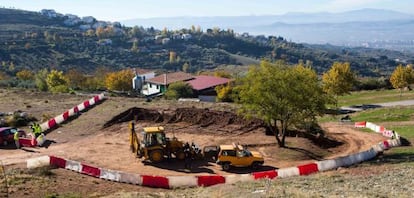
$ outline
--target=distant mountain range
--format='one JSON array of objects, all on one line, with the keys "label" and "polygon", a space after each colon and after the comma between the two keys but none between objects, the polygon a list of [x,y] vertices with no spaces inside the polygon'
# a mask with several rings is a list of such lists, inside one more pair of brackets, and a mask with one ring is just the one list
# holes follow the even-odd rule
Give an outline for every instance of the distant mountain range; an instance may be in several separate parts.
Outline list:
[{"label": "distant mountain range", "polygon": [[248,16],[228,16],[206,17],[183,17],[161,18],[134,19],[122,21],[122,23],[128,26],[132,26],[136,25],[146,27],[154,27],[160,29],[164,28],[173,29],[189,28],[193,25],[206,29],[216,27],[223,29],[231,28],[238,32],[247,32],[254,35],[270,35],[281,36],[292,41],[316,44],[325,44],[327,43],[337,45],[370,47],[391,49],[403,51],[414,51],[414,15],[389,10],[369,9],[358,10],[340,13],[289,13],[282,15]]}]

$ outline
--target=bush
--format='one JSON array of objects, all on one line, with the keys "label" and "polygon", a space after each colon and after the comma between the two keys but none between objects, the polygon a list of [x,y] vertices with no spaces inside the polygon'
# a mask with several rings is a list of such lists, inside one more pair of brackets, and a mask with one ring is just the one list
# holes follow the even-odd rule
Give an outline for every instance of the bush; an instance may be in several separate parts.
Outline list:
[{"label": "bush", "polygon": [[171,99],[188,98],[193,97],[193,91],[191,85],[188,84],[183,82],[175,82],[177,83],[173,83],[169,86],[167,91],[164,96],[165,96],[166,99]]}]

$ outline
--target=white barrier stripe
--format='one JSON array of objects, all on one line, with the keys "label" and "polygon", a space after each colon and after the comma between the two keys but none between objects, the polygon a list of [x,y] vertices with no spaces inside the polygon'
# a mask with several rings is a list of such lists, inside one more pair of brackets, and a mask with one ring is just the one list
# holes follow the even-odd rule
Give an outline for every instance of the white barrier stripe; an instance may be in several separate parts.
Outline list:
[{"label": "white barrier stripe", "polygon": [[72,109],[69,109],[69,117],[71,117],[75,115],[76,114],[74,110],[74,108],[70,108]]},{"label": "white barrier stripe", "polygon": [[100,101],[105,98],[105,95],[102,93],[98,95],[99,99],[99,101]]},{"label": "white barrier stripe", "polygon": [[63,114],[59,115],[54,118],[56,122],[56,124],[60,124],[64,122],[65,120],[63,116]]},{"label": "white barrier stripe", "polygon": [[139,174],[127,173],[123,172],[119,172],[120,176],[120,182],[132,184],[138,185],[142,185],[142,178]]},{"label": "white barrier stripe", "polygon": [[42,131],[46,131],[46,130],[50,129],[48,122],[48,121],[41,124],[40,125]]},{"label": "white barrier stripe", "polygon": [[338,167],[336,161],[333,159],[330,160],[318,161],[316,163],[318,167],[318,170],[321,171],[331,170],[334,169]]},{"label": "white barrier stripe", "polygon": [[242,174],[240,175],[227,175],[223,176],[225,177],[226,184],[233,184],[239,182],[243,182],[254,181],[254,176],[250,174]]},{"label": "white barrier stripe", "polygon": [[278,174],[278,177],[285,178],[283,177],[299,176],[300,172],[299,174],[299,169],[296,167],[291,167],[289,168],[285,168],[279,169],[277,170]]},{"label": "white barrier stripe", "polygon": [[79,111],[80,112],[84,110],[85,108],[84,104],[82,103],[77,106]]},{"label": "white barrier stripe", "polygon": [[187,187],[194,187],[198,186],[198,178],[195,176],[168,176],[169,184],[170,188]]},{"label": "white barrier stripe", "polygon": [[44,167],[49,165],[50,163],[50,157],[48,156],[40,156],[42,157],[30,158],[32,159],[27,159],[27,168],[30,169],[41,167]]},{"label": "white barrier stripe", "polygon": [[72,170],[72,171],[79,172],[79,174],[82,170],[82,164],[79,162],[70,160],[66,160],[66,162],[65,169]]},{"label": "white barrier stripe", "polygon": [[120,178],[121,178],[119,171],[117,171],[106,169],[100,168],[100,177],[101,179],[105,179],[107,180],[120,182]]},{"label": "white barrier stripe", "polygon": [[96,99],[92,98],[90,99],[89,100],[89,105],[92,106],[95,104],[95,100]]}]

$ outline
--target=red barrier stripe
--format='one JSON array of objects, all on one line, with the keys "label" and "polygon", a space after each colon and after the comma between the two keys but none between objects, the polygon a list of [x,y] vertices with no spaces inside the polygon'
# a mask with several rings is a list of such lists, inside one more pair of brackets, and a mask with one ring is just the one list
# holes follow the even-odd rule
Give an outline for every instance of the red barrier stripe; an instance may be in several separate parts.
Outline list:
[{"label": "red barrier stripe", "polygon": [[79,111],[78,106],[75,106],[74,109],[74,113],[78,113]]},{"label": "red barrier stripe", "polygon": [[32,143],[32,139],[23,138],[19,138],[19,142],[20,146],[25,147],[34,147],[37,145]]},{"label": "red barrier stripe", "polygon": [[255,180],[259,179],[266,178],[272,179],[277,177],[278,175],[277,171],[275,170],[270,170],[272,171],[255,172],[251,174],[253,175]]},{"label": "red barrier stripe", "polygon": [[82,167],[81,173],[96,177],[100,177],[100,171],[101,173],[100,169],[95,167],[83,164],[82,165],[81,163]]},{"label": "red barrier stripe", "polygon": [[168,178],[160,176],[150,176],[142,175],[142,186],[154,187],[159,188],[164,188],[168,189],[169,187],[169,182]]},{"label": "red barrier stripe", "polygon": [[89,100],[85,101],[84,100],[83,104],[85,108],[88,108],[90,105]]},{"label": "red barrier stripe", "polygon": [[198,186],[210,186],[218,184],[225,183],[225,177],[217,175],[212,175],[210,176],[197,176],[198,180]]},{"label": "red barrier stripe", "polygon": [[66,164],[66,160],[65,159],[53,156],[50,156],[50,164],[51,166],[55,166],[59,168],[65,168]]},{"label": "red barrier stripe", "polygon": [[50,119],[48,122],[48,124],[49,128],[53,128],[56,124],[56,120],[53,118],[54,119]]},{"label": "red barrier stripe", "polygon": [[97,96],[94,96],[94,99],[95,103],[99,102],[99,95],[95,95]]},{"label": "red barrier stripe", "polygon": [[299,171],[300,175],[306,175],[316,172],[318,172],[318,167],[316,163],[313,163],[309,164],[298,166]]},{"label": "red barrier stripe", "polygon": [[388,142],[389,141],[383,141],[383,143],[386,149],[388,149],[390,146]]},{"label": "red barrier stripe", "polygon": [[65,119],[66,121],[69,117],[69,111],[65,111],[63,114],[64,121]]}]

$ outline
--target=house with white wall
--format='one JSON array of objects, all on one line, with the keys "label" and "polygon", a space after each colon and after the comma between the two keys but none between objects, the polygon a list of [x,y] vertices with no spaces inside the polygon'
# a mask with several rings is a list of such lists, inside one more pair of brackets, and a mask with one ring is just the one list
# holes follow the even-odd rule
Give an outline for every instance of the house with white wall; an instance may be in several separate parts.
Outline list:
[{"label": "house with white wall", "polygon": [[194,77],[190,74],[183,72],[173,72],[175,73],[170,73],[162,74],[150,79],[146,80],[146,82],[142,91],[143,94],[147,96],[161,94],[165,93],[169,85],[176,82],[184,81],[188,81],[194,79]]},{"label": "house with white wall", "polygon": [[155,77],[155,71],[146,69],[139,68],[135,68],[134,71],[135,76],[134,77],[132,80],[133,89],[136,91],[141,92],[141,93],[146,89],[145,85],[147,80]]}]

